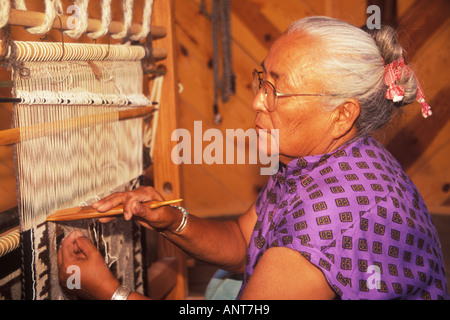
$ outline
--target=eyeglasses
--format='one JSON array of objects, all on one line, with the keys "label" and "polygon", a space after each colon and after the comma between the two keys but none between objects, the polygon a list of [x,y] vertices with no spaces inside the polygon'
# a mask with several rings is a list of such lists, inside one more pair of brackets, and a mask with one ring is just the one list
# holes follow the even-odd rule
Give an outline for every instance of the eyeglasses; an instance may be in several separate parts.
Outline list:
[{"label": "eyeglasses", "polygon": [[277,92],[275,86],[270,82],[260,77],[260,74],[264,73],[255,69],[254,69],[252,73],[253,78],[252,81],[253,90],[255,95],[259,93],[262,88],[264,96],[266,109],[270,112],[276,111],[277,101],[278,98],[297,96],[336,96],[336,94],[310,94],[296,93],[292,94]]}]

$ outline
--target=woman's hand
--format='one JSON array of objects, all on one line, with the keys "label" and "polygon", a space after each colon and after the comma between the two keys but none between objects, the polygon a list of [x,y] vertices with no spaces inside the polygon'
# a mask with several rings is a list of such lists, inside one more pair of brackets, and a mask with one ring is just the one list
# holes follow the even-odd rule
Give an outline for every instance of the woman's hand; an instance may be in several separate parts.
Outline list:
[{"label": "woman's hand", "polygon": [[[176,230],[182,219],[182,215],[180,210],[169,206],[165,206],[155,209],[150,209],[141,203],[143,202],[154,201],[164,201],[164,199],[153,187],[144,187],[144,186],[130,191],[115,193],[110,195],[99,201],[91,205],[99,212],[105,212],[123,203],[125,221],[134,217],[140,224],[149,229],[158,230]],[[114,218],[100,218],[100,222],[108,222]]]},{"label": "woman's hand", "polygon": [[[58,254],[59,279],[62,285],[78,296],[90,299],[96,299],[109,300],[119,286],[119,282],[113,275],[109,269],[100,253],[91,241],[83,235],[81,231],[77,230],[70,233],[62,242]],[[80,277],[76,280],[72,277]],[[77,281],[80,286],[77,288]]]}]

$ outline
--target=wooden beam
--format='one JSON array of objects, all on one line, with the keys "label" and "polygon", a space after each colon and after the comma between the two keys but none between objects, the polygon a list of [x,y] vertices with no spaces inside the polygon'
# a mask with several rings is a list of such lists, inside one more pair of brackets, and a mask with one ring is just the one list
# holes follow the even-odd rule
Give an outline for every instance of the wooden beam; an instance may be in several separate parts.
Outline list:
[{"label": "wooden beam", "polygon": [[[176,49],[174,35],[175,35],[174,6],[173,0],[155,0],[153,10],[154,15],[152,20],[155,24],[163,26],[167,31],[168,36],[162,39],[155,41],[159,47],[164,47],[167,51],[167,57],[163,62],[166,68],[161,95],[161,104],[159,110],[159,122],[157,128],[154,150],[155,150],[153,162],[154,184],[155,189],[161,193],[166,200],[180,198],[181,189],[180,178],[180,167],[172,162],[171,157],[171,150],[176,144],[171,139],[171,133],[178,128],[177,120],[178,94],[176,90],[178,84],[176,66]],[[177,261],[177,284],[173,290],[167,295],[167,299],[182,300],[187,296],[187,276],[186,257],[184,252],[162,237],[158,237],[158,253],[160,257],[171,256],[176,257]]]},{"label": "wooden beam", "polygon": [[[27,128],[19,127],[0,131],[0,146],[5,146],[40,137],[50,135],[61,132],[72,130],[103,123],[107,117],[112,118],[116,117],[116,112],[92,115],[91,115],[74,118],[52,122],[42,123],[28,126]],[[135,108],[126,110],[119,110],[117,117],[120,120],[124,120],[146,116],[154,112],[155,107],[142,106],[140,107],[136,106]]]}]

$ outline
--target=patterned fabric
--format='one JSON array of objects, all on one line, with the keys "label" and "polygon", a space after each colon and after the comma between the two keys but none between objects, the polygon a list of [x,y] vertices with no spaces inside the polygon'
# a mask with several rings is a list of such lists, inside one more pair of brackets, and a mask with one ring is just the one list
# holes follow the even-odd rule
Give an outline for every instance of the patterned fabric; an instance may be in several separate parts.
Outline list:
[{"label": "patterned fabric", "polygon": [[389,152],[373,138],[367,136],[355,140],[330,155],[299,158],[280,168],[279,172],[271,177],[259,195],[256,202],[257,222],[254,229],[247,254],[247,263],[240,297],[262,254],[271,247],[287,247],[296,250],[321,270],[332,288],[341,299],[446,299],[447,286],[444,271],[443,257],[437,233],[423,200],[415,187]]}]

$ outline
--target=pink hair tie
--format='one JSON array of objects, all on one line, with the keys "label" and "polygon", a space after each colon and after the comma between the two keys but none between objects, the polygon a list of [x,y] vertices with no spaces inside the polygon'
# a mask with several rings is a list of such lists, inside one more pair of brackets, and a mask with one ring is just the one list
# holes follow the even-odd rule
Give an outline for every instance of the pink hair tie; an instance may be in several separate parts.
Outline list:
[{"label": "pink hair tie", "polygon": [[422,88],[420,84],[416,78],[417,86],[418,84],[416,100],[421,104],[422,110],[422,114],[424,118],[426,118],[432,115],[432,111],[430,106],[426,103],[425,98],[425,96]]},{"label": "pink hair tie", "polygon": [[[406,66],[403,58],[401,58],[385,66],[385,83],[388,87],[385,97],[390,100],[397,102],[402,101],[404,97],[404,86],[400,85],[396,83],[401,77],[404,71],[407,75],[412,72],[410,68]],[[422,114],[424,118],[432,115],[431,107],[426,103],[424,94],[421,85],[416,77],[417,87],[417,93],[416,100],[421,104],[422,108]]]}]

